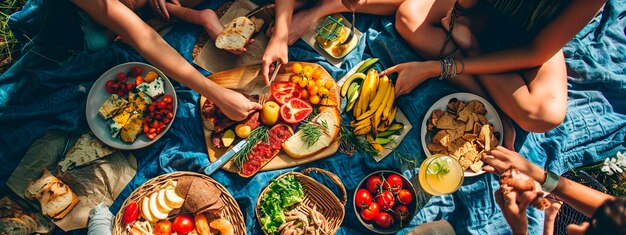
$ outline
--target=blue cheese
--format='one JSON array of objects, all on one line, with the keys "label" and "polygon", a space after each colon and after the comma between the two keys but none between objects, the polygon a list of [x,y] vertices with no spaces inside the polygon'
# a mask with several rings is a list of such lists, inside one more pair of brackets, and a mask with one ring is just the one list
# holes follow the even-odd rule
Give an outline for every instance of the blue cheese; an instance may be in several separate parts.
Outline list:
[{"label": "blue cheese", "polygon": [[116,115],[126,108],[128,104],[128,102],[116,94],[112,94],[104,103],[99,109],[98,112],[99,116],[100,116],[106,120]]},{"label": "blue cheese", "polygon": [[128,121],[122,128],[120,135],[120,139],[125,142],[130,143],[134,142],[136,140],[137,136],[141,134],[143,130],[143,121],[142,123],[143,115],[140,113],[135,113],[133,114],[132,114]]},{"label": "blue cheese", "polygon": [[131,112],[127,112],[125,111],[118,115],[107,121],[108,124],[110,129],[110,133],[113,138],[117,138],[118,135],[126,123],[127,123],[131,116]]},{"label": "blue cheese", "polygon": [[164,83],[162,78],[158,77],[153,81],[149,83],[144,82],[138,86],[137,87],[138,90],[150,96],[153,100],[164,94],[165,94],[164,87]]},{"label": "blue cheese", "polygon": [[149,96],[144,93],[140,91],[140,92],[136,93],[130,92],[128,98],[128,102],[130,103],[125,110],[125,112],[127,112],[132,113],[133,111],[141,113],[143,113],[148,107],[152,102],[152,101]]}]

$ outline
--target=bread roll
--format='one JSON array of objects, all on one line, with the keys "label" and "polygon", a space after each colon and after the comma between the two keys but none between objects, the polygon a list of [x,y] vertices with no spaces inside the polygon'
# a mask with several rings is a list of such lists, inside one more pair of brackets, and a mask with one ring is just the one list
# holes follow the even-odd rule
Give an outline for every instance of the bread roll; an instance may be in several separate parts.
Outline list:
[{"label": "bread roll", "polygon": [[215,42],[216,47],[220,49],[231,50],[239,50],[243,49],[255,31],[255,26],[253,22],[248,18],[243,16],[234,19],[229,23],[218,37]]}]

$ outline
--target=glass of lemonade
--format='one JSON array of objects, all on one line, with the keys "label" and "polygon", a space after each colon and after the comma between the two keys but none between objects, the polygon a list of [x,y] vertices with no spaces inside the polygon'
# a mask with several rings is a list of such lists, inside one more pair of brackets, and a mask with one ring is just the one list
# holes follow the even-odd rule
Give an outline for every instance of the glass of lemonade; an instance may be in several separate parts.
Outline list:
[{"label": "glass of lemonade", "polygon": [[454,192],[462,185],[464,178],[462,167],[458,161],[450,156],[437,154],[429,157],[421,164],[419,171],[419,183],[425,191],[432,195],[446,195]]}]

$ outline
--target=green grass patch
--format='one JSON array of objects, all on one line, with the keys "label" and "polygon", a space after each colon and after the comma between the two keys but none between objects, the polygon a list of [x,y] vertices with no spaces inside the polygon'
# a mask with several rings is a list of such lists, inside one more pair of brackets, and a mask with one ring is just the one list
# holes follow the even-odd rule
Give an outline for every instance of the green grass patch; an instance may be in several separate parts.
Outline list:
[{"label": "green grass patch", "polygon": [[27,0],[6,0],[1,2],[0,3],[0,74],[7,70],[20,56],[19,52],[19,48],[17,46],[18,42],[9,28],[8,25],[9,16],[15,12],[19,11],[24,4],[25,4]]}]

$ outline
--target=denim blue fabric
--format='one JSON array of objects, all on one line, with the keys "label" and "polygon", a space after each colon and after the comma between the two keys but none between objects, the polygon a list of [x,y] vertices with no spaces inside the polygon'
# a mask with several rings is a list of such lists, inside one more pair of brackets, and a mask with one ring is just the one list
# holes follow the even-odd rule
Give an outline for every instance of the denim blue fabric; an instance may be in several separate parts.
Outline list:
[{"label": "denim blue fabric", "polygon": [[[84,107],[88,90],[99,75],[115,65],[130,61],[145,61],[135,50],[118,42],[98,51],[74,51],[71,45],[82,42],[76,8],[64,0],[30,0],[25,8],[11,17],[10,26],[24,42],[24,55],[14,66],[0,76],[0,182],[4,184],[30,144],[48,130],[80,132],[88,128],[85,121]],[[564,48],[568,65],[569,87],[568,111],[564,123],[550,132],[541,134],[526,133],[518,129],[516,143],[521,153],[535,163],[561,174],[570,168],[594,163],[625,149],[624,140],[626,133],[626,100],[623,95],[626,91],[625,40],[625,0],[608,1],[602,12]],[[351,157],[338,153],[333,156],[298,167],[259,173],[250,179],[244,179],[232,173],[218,171],[212,177],[225,186],[236,199],[244,215],[248,234],[262,234],[253,211],[259,193],[275,177],[285,172],[312,167],[319,167],[335,173],[341,178],[348,192],[345,220],[337,234],[370,234],[360,223],[355,215],[352,200],[355,188],[362,178],[374,170],[387,169],[401,172],[416,184],[417,168],[392,155],[379,162],[361,153]],[[111,210],[115,213],[132,191],[149,179],[161,174],[177,171],[196,171],[209,164],[200,120],[197,93],[174,81],[180,105],[173,125],[161,140],[146,148],[133,151],[138,161],[137,174],[112,205]],[[401,234],[422,223],[443,219],[450,221],[458,234],[510,234],[509,228],[492,196],[498,187],[497,178],[488,173],[474,178],[468,178],[456,194],[440,197],[430,197],[420,194],[421,209]],[[318,62],[337,79],[364,58],[380,57],[379,70],[403,62],[420,59],[395,30],[393,17],[380,17],[358,14],[357,27],[365,34],[356,49],[348,55],[340,68],[334,67],[301,40],[289,49],[289,60]],[[425,159],[419,137],[419,127],[427,109],[439,98],[458,91],[446,83],[433,79],[421,85],[409,94],[398,99],[398,105],[414,127],[396,150],[418,163]],[[187,24],[178,24],[163,38],[189,61],[195,41],[202,28]],[[541,234],[543,213],[530,208],[530,234]],[[64,21],[40,26],[45,23],[43,11]],[[336,193],[340,191],[322,176],[313,175]],[[201,7],[214,9],[224,1],[211,1]],[[34,41],[27,44],[26,35]]]}]

